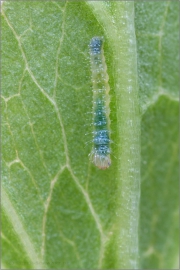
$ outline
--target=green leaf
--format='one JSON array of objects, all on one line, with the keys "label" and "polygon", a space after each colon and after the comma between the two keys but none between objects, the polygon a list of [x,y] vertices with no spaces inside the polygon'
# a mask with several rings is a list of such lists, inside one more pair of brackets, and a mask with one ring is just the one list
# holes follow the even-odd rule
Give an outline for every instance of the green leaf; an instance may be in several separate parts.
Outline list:
[{"label": "green leaf", "polygon": [[[178,269],[178,166],[177,162],[178,144],[177,138],[178,104],[178,2],[164,1],[160,2],[102,1],[53,1],[20,1],[12,2],[8,1],[2,4],[2,127],[3,151],[2,170],[2,268],[7,269],[165,269]],[[92,36],[104,36],[104,50],[109,80],[111,100],[110,107],[112,150],[112,166],[106,170],[100,170],[91,163],[88,156],[92,147],[92,92],[91,71],[88,46]],[[140,177],[141,179],[141,198],[140,195]]]},{"label": "green leaf", "polygon": [[142,269],[179,269],[179,222],[178,193],[179,187],[178,180],[179,176],[178,167],[178,111],[179,103],[178,99],[179,69],[179,42],[177,37],[179,29],[178,8],[178,3],[175,1],[149,2],[147,3],[138,3],[135,5],[136,23],[136,28],[138,55],[138,68],[140,91],[140,101],[142,114],[141,131],[141,170],[142,182],[141,186],[140,215],[139,237],[141,265]]}]

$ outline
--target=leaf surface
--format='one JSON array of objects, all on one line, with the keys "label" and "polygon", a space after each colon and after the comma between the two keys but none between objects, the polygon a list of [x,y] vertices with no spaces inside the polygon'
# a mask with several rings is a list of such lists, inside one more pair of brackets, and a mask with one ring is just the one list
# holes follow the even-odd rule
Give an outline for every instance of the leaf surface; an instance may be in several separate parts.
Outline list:
[{"label": "leaf surface", "polygon": [[[32,1],[16,2],[3,2],[2,13],[2,105],[3,114],[2,125],[3,151],[2,170],[2,246],[3,250],[2,267],[6,269],[106,269],[173,269],[177,267],[178,249],[178,176],[177,154],[178,150],[177,134],[178,108],[177,92],[178,78],[178,3],[165,1],[144,3],[138,2],[134,6],[134,2],[102,1],[72,2],[51,1],[41,2]],[[89,41],[94,36],[105,36],[104,50],[109,78],[111,100],[110,107],[112,150],[112,166],[103,172],[90,163],[88,156],[92,147],[92,93],[91,70],[89,56]],[[140,166],[141,168],[141,197],[139,206],[140,190]]]}]

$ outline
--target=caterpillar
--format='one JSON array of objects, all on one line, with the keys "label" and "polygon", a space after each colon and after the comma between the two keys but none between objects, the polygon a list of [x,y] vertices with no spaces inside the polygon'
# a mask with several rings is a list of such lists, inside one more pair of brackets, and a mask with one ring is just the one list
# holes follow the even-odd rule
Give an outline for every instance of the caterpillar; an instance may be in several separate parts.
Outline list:
[{"label": "caterpillar", "polygon": [[109,116],[110,112],[109,105],[110,101],[109,92],[110,88],[108,83],[109,77],[107,73],[107,67],[105,61],[103,46],[104,41],[103,37],[93,37],[90,42],[90,55],[92,74],[93,99],[93,128],[94,126],[93,135],[93,148],[90,154],[89,154],[91,162],[100,169],[104,170],[104,169],[108,168],[111,164],[111,160],[110,155],[111,151],[110,146],[111,141],[110,138],[110,121]]}]

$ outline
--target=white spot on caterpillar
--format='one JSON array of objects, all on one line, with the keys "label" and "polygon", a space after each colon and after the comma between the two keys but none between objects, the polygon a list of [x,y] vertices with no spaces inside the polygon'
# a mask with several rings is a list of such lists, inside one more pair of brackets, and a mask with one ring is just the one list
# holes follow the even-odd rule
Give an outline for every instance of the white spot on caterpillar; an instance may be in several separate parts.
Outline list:
[{"label": "white spot on caterpillar", "polygon": [[107,66],[106,66],[103,48],[103,37],[92,37],[90,44],[90,50],[91,64],[92,74],[93,96],[93,125],[94,129],[93,134],[93,148],[90,154],[90,160],[100,169],[105,169],[109,167],[111,163],[110,155],[111,151],[110,146],[111,141],[110,138],[110,122],[109,115],[110,111],[109,106],[110,99],[109,94],[109,90],[110,90],[108,82]]}]

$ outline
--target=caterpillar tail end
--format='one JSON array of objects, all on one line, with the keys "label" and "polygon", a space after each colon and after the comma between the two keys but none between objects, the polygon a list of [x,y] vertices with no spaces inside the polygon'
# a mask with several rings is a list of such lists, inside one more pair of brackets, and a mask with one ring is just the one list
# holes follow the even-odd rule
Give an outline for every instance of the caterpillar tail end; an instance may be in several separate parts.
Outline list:
[{"label": "caterpillar tail end", "polygon": [[102,170],[104,170],[110,167],[111,163],[110,154],[105,155],[101,155],[93,151],[93,152],[90,153],[90,159],[93,164],[97,167]]}]

